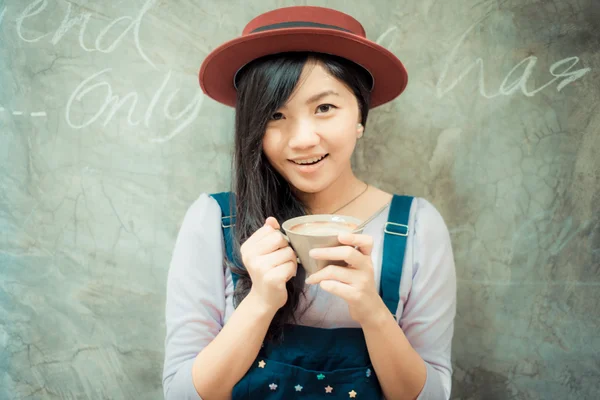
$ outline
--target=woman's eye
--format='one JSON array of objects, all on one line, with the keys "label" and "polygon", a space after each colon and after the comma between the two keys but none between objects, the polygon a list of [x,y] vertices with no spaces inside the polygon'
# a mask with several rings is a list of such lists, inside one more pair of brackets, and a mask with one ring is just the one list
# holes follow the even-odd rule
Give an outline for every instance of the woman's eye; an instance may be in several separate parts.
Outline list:
[{"label": "woman's eye", "polygon": [[275,113],[271,116],[271,120],[279,120],[283,118],[283,114],[279,112],[276,113]]},{"label": "woman's eye", "polygon": [[323,104],[319,106],[318,105],[317,111],[322,113],[326,113],[332,109],[337,107],[330,104]]}]

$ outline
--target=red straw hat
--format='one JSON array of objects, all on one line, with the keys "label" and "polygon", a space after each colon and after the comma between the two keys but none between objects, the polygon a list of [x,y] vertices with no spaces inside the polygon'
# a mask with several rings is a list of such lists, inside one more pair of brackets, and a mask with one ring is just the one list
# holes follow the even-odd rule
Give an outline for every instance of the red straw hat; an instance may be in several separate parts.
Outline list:
[{"label": "red straw hat", "polygon": [[356,19],[344,13],[328,8],[305,6],[296,6],[277,9],[260,15],[249,22],[243,30],[242,36],[224,43],[209,54],[202,64],[199,74],[200,86],[206,95],[223,104],[234,107],[236,103],[236,90],[234,83],[237,72],[251,61],[264,56],[283,52],[308,51],[336,55],[350,60],[366,69],[373,78],[373,86],[371,94],[371,109],[392,100],[403,92],[407,84],[407,73],[402,63],[393,53],[367,38],[363,27]]}]

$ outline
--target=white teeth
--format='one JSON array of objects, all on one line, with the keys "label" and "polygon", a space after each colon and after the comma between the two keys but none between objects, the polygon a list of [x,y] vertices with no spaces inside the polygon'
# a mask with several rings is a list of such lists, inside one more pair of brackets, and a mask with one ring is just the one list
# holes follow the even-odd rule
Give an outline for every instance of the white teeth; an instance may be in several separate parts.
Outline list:
[{"label": "white teeth", "polygon": [[303,160],[299,160],[293,161],[297,164],[301,164],[299,165],[306,164],[310,164],[319,161],[325,157],[323,156],[319,157],[317,157],[309,159]]}]

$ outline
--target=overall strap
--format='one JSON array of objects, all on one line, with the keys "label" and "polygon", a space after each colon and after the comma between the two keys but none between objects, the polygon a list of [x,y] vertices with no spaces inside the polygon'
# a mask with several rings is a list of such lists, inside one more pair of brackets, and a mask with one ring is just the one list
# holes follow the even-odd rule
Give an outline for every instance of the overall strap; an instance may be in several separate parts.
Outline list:
[{"label": "overall strap", "polygon": [[[231,192],[220,192],[221,193],[210,194],[218,203],[221,209],[221,224],[225,246],[226,254],[229,261],[234,262],[233,246],[234,234],[233,227],[235,226],[236,216],[232,213],[235,209],[235,198]],[[231,271],[234,287],[237,283],[238,275]]]},{"label": "overall strap", "polygon": [[381,276],[380,283],[380,296],[394,317],[398,307],[401,278],[407,238],[409,231],[409,216],[413,197],[407,196],[394,195],[390,206],[389,217],[384,229],[384,241]]}]

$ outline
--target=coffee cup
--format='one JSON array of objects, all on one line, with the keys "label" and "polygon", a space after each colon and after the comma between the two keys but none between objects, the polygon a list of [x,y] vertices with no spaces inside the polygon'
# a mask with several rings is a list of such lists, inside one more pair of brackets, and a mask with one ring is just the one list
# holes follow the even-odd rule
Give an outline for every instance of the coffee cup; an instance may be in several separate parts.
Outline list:
[{"label": "coffee cup", "polygon": [[356,218],[347,216],[324,214],[302,216],[290,219],[283,222],[282,227],[289,241],[291,246],[297,254],[300,264],[305,269],[307,277],[328,265],[346,265],[345,261],[333,260],[318,260],[314,259],[309,256],[309,251],[314,248],[333,247],[342,245],[338,240],[338,235],[344,233],[362,233],[362,229],[358,230],[356,228],[360,225],[361,221]]}]

